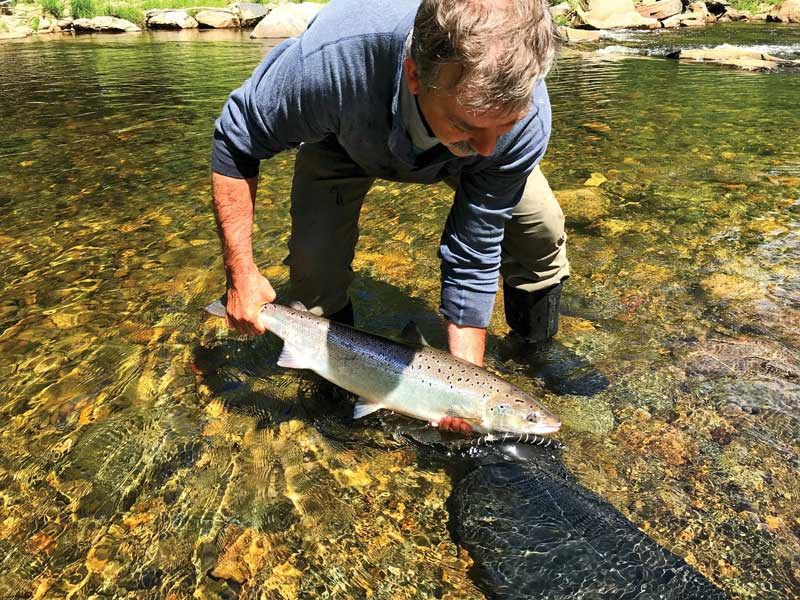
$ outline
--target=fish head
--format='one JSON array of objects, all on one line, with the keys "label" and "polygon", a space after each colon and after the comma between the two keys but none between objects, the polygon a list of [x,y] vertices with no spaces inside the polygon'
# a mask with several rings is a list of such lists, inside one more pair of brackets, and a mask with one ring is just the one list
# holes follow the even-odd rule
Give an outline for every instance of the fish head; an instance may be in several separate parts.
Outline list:
[{"label": "fish head", "polygon": [[559,418],[523,391],[513,386],[509,386],[509,388],[495,393],[486,401],[484,424],[489,431],[503,433],[545,435],[557,432],[561,424]]}]

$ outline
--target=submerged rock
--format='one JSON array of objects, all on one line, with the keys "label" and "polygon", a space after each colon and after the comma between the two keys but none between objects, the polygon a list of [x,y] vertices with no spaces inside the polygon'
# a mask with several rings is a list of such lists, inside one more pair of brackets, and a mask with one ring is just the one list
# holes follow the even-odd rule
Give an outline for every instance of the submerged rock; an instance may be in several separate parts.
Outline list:
[{"label": "submerged rock", "polygon": [[724,44],[720,46],[712,48],[685,49],[667,56],[671,58],[679,58],[683,60],[699,62],[706,62],[735,67],[746,70],[773,70],[784,64],[788,64],[792,62],[768,54]]}]

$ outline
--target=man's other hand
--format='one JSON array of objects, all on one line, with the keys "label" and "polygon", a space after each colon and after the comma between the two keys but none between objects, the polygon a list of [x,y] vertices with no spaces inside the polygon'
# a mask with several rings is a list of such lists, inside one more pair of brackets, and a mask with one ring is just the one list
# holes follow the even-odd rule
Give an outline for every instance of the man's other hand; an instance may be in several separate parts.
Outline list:
[{"label": "man's other hand", "polygon": [[227,293],[227,313],[226,322],[227,326],[247,335],[262,335],[267,331],[260,318],[261,310],[264,305],[272,302],[276,299],[276,294],[270,282],[259,273],[255,273],[254,276],[238,282],[236,286],[229,286]]},{"label": "man's other hand", "polygon": [[446,416],[439,421],[437,425],[441,430],[450,431],[456,433],[460,433],[468,436],[472,434],[472,428],[470,424],[462,419],[457,417]]}]

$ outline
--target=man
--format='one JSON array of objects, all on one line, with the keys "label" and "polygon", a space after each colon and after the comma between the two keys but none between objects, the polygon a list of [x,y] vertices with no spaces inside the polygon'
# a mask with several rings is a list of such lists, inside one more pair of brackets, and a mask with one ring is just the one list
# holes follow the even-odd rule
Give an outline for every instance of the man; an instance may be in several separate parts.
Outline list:
[{"label": "man", "polygon": [[290,267],[291,294],[315,312],[352,324],[352,308],[347,291],[354,277],[350,268],[358,235],[357,222],[362,200],[375,178],[426,183],[446,181],[456,192],[441,240],[441,312],[446,317],[449,349],[456,356],[482,366],[486,332],[493,306],[499,273],[503,275],[507,321],[527,341],[545,340],[556,332],[561,281],[569,275],[562,213],[537,165],[545,151],[550,131],[550,106],[543,80],[556,52],[558,40],[545,0],[421,0],[332,0],[300,37],[278,44],[240,89],[233,92],[216,124],[212,159],[214,203],[227,277],[228,325],[250,335],[265,333],[257,318],[261,306],[276,299],[274,290],[255,265],[251,241],[258,161],[302,143],[296,159],[291,202],[292,230],[286,262]]}]

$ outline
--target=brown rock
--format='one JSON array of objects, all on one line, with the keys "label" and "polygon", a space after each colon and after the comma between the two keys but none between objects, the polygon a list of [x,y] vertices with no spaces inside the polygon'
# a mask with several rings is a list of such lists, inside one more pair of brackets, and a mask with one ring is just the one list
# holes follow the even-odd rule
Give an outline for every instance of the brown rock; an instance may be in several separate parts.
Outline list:
[{"label": "brown rock", "polygon": [[234,12],[227,10],[210,8],[208,9],[203,9],[197,12],[194,17],[200,27],[220,29],[229,28],[239,28],[239,18]]},{"label": "brown rock", "polygon": [[324,5],[310,2],[304,2],[300,4],[280,4],[261,20],[251,34],[250,38],[281,38],[297,36],[306,29],[310,21]]},{"label": "brown rock", "polygon": [[153,10],[147,11],[146,16],[147,27],[157,29],[191,29],[199,27],[197,21],[185,11],[181,10],[158,10]]},{"label": "brown rock", "polygon": [[750,11],[734,9],[729,7],[725,14],[728,17],[733,21],[751,20],[753,15]]},{"label": "brown rock", "polygon": [[652,3],[644,3],[636,7],[637,12],[644,17],[662,20],[681,13],[683,5],[681,0],[659,0]]},{"label": "brown rock", "polygon": [[800,0],[784,0],[783,2],[773,8],[767,15],[767,20],[788,23],[793,23],[800,24]]},{"label": "brown rock", "polygon": [[589,42],[600,40],[600,35],[599,31],[593,30],[578,29],[566,27],[559,27],[562,36],[568,43]]},{"label": "brown rock", "polygon": [[633,0],[589,0],[588,10],[577,9],[578,16],[583,23],[597,29],[634,28],[660,28],[659,20],[646,18],[637,12],[633,4]]},{"label": "brown rock", "polygon": [[116,32],[140,32],[141,28],[127,20],[109,16],[102,16],[89,19],[77,19],[71,24],[76,31]]}]

